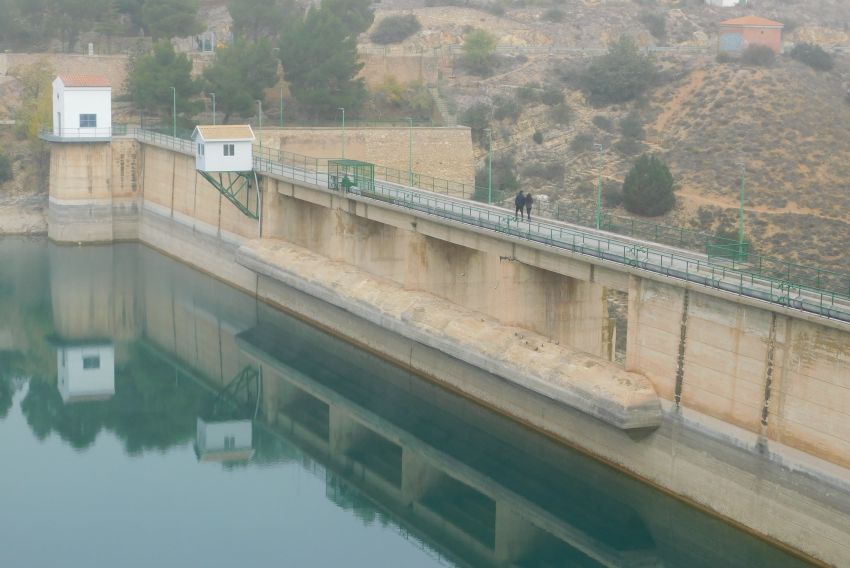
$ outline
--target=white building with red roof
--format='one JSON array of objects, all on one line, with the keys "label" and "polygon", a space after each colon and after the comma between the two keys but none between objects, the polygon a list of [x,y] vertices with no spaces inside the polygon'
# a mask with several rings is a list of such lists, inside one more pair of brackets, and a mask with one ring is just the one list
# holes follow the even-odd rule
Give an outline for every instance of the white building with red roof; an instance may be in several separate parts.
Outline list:
[{"label": "white building with red roof", "polygon": [[82,75],[69,74],[58,76],[53,82],[53,136],[62,139],[109,139],[111,135],[111,86],[107,78],[99,75]]}]

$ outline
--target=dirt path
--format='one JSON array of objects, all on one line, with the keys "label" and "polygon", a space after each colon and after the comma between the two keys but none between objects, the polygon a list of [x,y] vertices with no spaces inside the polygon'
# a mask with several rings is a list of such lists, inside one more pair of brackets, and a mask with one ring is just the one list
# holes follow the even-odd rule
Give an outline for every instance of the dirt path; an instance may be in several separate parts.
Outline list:
[{"label": "dirt path", "polygon": [[681,88],[674,98],[666,107],[664,111],[660,114],[655,123],[654,128],[658,134],[658,140],[655,141],[659,143],[668,124],[675,114],[682,110],[684,104],[704,82],[705,74],[705,70],[696,70],[691,73],[689,81],[683,88]]}]

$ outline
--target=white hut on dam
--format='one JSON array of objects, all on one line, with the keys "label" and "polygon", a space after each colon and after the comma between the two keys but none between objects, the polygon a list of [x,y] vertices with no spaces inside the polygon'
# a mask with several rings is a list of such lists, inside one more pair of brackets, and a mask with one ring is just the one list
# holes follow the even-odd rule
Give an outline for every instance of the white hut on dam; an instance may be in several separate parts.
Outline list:
[{"label": "white hut on dam", "polygon": [[192,138],[196,143],[196,169],[203,172],[240,172],[251,171],[253,167],[252,145],[255,139],[253,131],[250,125],[199,125],[194,130]]},{"label": "white hut on dam", "polygon": [[58,140],[102,139],[108,141],[111,136],[111,85],[106,77],[98,75],[72,75],[59,75],[53,82],[53,123],[52,138]]}]

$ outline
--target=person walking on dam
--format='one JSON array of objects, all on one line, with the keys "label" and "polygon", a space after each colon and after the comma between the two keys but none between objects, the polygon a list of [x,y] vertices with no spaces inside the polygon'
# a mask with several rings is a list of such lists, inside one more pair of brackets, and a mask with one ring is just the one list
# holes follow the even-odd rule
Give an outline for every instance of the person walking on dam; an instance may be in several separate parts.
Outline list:
[{"label": "person walking on dam", "polygon": [[518,216],[522,216],[524,219],[524,209],[526,201],[526,197],[521,189],[517,194],[515,198],[515,220],[518,220]]},{"label": "person walking on dam", "polygon": [[532,208],[534,201],[532,194],[529,193],[525,195],[525,202],[526,220],[531,221],[531,214]]}]

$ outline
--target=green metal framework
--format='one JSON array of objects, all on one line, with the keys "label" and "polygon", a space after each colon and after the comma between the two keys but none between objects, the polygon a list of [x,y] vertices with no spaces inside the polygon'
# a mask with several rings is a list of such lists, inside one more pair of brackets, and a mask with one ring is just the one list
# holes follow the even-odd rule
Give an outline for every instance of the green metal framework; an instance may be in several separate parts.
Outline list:
[{"label": "green metal framework", "polygon": [[209,420],[256,419],[259,412],[262,384],[260,372],[257,368],[249,365],[243,368],[218,395],[205,406],[200,413],[202,419]]},{"label": "green metal framework", "polygon": [[240,172],[206,172],[198,170],[200,174],[226,198],[234,204],[244,214],[254,219],[259,219],[260,211],[260,201],[258,180],[254,171]]},{"label": "green metal framework", "polygon": [[370,192],[374,191],[375,185],[375,165],[367,162],[349,159],[333,159],[328,161],[327,165],[328,177],[328,187],[331,189],[342,189],[346,191],[365,192]]}]

